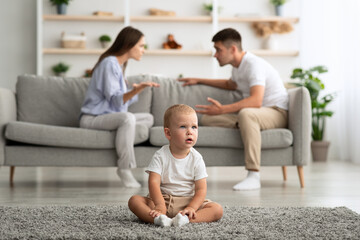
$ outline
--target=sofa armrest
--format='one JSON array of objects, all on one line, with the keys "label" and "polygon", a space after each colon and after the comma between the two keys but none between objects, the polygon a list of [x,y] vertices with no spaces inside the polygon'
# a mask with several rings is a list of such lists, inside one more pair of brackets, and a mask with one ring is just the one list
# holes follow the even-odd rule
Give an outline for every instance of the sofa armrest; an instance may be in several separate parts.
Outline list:
[{"label": "sofa armrest", "polygon": [[305,87],[296,87],[288,90],[289,97],[288,128],[292,131],[293,135],[293,164],[298,166],[302,166],[307,164],[310,159],[311,132],[311,104],[309,92]]},{"label": "sofa armrest", "polygon": [[5,151],[4,153],[5,148],[6,140],[4,136],[5,128],[8,122],[12,121],[16,121],[16,111],[17,113],[16,100],[15,95],[11,90],[3,88],[0,88],[0,129],[1,133],[0,140],[0,166],[4,165]]}]

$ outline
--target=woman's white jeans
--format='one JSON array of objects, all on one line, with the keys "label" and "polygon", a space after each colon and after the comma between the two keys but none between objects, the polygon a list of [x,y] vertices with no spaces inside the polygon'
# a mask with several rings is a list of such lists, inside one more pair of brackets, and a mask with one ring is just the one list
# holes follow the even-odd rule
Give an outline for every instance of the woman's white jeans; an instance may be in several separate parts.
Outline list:
[{"label": "woman's white jeans", "polygon": [[110,130],[108,131],[116,130],[116,134],[115,145],[118,157],[118,161],[117,164],[120,169],[127,169],[136,167],[136,163],[134,151],[135,129],[136,124],[139,123],[144,124],[150,128],[153,124],[154,120],[152,115],[148,113],[139,113],[121,112],[116,113],[106,114],[96,116],[90,115],[82,115],[80,122],[80,127],[82,128],[104,130]]}]

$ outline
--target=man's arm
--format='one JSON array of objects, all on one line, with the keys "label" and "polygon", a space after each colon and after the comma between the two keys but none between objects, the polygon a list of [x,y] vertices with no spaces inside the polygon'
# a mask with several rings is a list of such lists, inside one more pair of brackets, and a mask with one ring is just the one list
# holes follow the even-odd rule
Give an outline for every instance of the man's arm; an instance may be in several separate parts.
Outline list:
[{"label": "man's arm", "polygon": [[221,114],[239,112],[241,109],[246,108],[261,108],[264,95],[265,88],[261,85],[257,85],[250,88],[250,96],[239,101],[231,104],[224,105],[220,104],[217,100],[210,98],[208,98],[208,101],[212,104],[208,105],[197,105],[194,107],[199,108],[202,110],[195,110],[199,113],[211,115],[217,115]]},{"label": "man's arm", "polygon": [[193,198],[186,208],[179,212],[183,215],[188,215],[188,217],[189,219],[196,218],[196,212],[201,205],[202,205],[204,201],[206,196],[207,188],[206,178],[205,178],[195,181],[195,194]]},{"label": "man's arm", "polygon": [[160,175],[154,172],[149,172],[149,179],[148,183],[150,196],[155,205],[155,208],[149,213],[152,217],[156,217],[160,215],[161,214],[166,214],[166,207],[165,202],[160,189],[161,177]]},{"label": "man's arm", "polygon": [[184,82],[183,86],[199,84],[202,84],[219,88],[230,90],[236,90],[237,84],[230,79],[211,79],[193,78],[182,78],[177,81]]}]

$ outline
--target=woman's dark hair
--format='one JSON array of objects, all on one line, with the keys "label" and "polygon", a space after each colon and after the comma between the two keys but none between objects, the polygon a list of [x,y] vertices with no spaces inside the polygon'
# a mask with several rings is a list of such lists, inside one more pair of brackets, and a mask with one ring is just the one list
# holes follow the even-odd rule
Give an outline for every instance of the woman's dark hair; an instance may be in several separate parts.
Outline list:
[{"label": "woman's dark hair", "polygon": [[225,29],[224,29],[215,34],[212,39],[212,42],[222,42],[225,46],[229,47],[231,44],[235,44],[239,50],[240,51],[242,51],[242,40],[241,36],[239,32],[232,28],[227,28]]},{"label": "woman's dark hair", "polygon": [[[110,47],[110,48],[103,53],[99,58],[99,59],[92,70],[92,72],[93,72],[100,62],[105,58],[109,56],[120,56],[128,52],[131,48],[135,46],[136,44],[144,34],[140,31],[130,26],[123,28],[119,33],[114,42]],[[125,62],[123,68],[123,72],[125,72],[125,67],[126,69],[127,62]]]}]

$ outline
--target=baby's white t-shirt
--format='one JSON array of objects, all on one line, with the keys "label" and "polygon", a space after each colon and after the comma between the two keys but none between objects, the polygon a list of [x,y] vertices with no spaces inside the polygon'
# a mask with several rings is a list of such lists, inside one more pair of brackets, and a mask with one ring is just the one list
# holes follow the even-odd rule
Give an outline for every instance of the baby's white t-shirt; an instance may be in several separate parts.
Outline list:
[{"label": "baby's white t-shirt", "polygon": [[271,107],[276,106],[286,110],[288,109],[288,94],[286,90],[278,72],[267,62],[263,59],[249,52],[246,52],[238,68],[233,68],[232,73],[231,80],[237,83],[237,90],[241,91],[244,99],[250,96],[250,88],[256,85],[261,85],[265,87],[264,96],[262,106],[267,107]]},{"label": "baby's white t-shirt", "polygon": [[169,194],[175,196],[193,196],[195,192],[195,181],[202,179],[207,177],[206,167],[202,157],[200,153],[193,148],[191,148],[189,154],[183,159],[177,159],[173,157],[170,150],[169,145],[165,145],[159,150],[155,153],[146,171],[147,173],[152,172],[158,173],[161,177],[161,182],[160,186],[162,194]]}]

